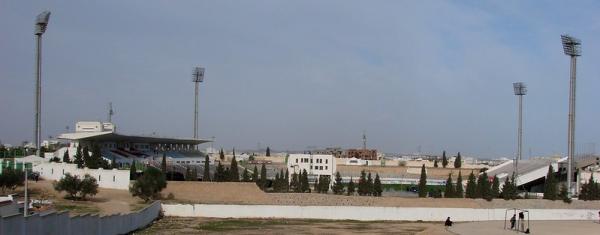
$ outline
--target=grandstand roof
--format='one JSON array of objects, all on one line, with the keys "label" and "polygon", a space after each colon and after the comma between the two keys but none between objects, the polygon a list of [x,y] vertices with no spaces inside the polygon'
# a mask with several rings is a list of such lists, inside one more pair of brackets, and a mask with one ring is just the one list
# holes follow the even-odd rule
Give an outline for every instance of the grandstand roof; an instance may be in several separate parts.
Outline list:
[{"label": "grandstand roof", "polygon": [[193,144],[195,145],[210,142],[210,140],[187,138],[169,138],[165,137],[143,136],[125,135],[119,134],[115,132],[109,131],[102,132],[85,132],[65,133],[58,136],[59,139],[72,140],[87,141],[110,142],[123,142],[125,141],[135,143],[165,144]]}]

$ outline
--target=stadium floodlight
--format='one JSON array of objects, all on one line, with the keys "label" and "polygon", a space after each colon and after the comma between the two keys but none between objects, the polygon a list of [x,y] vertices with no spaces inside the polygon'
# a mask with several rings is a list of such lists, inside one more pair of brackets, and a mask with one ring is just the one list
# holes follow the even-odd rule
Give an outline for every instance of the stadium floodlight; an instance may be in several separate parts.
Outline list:
[{"label": "stadium floodlight", "polygon": [[519,175],[518,174],[518,163],[522,158],[522,114],[523,100],[523,96],[527,94],[527,89],[525,84],[521,82],[515,82],[517,83],[513,83],[514,94],[519,97],[518,100],[518,126],[517,151],[517,155],[515,159],[515,163],[514,165],[516,177],[515,180],[518,180]]},{"label": "stadium floodlight", "polygon": [[581,55],[581,40],[578,39],[565,34],[566,35],[561,35],[561,39],[563,46],[564,53],[570,57],[570,81],[569,104],[568,127],[568,152],[567,159],[568,157],[567,181],[568,193],[569,191],[569,198],[573,192],[578,192],[578,187],[573,190],[572,177],[573,179],[572,171],[575,143],[575,121],[576,77],[576,65],[577,57]]},{"label": "stadium floodlight", "polygon": [[[41,46],[42,34],[45,33],[49,21],[50,13],[49,11],[44,11],[37,16],[35,23],[36,47],[36,83],[35,92],[36,96],[35,101],[35,120],[34,135],[36,151],[36,156],[43,157],[41,151],[41,94]],[[28,172],[26,167],[24,163],[25,182],[24,205],[24,216],[27,216],[28,212],[27,173]]]},{"label": "stadium floodlight", "polygon": [[[195,67],[193,71],[193,76],[192,81],[194,82],[195,86],[195,97],[194,101],[195,105],[194,110],[194,114],[193,133],[193,138],[196,139],[198,138],[198,99],[199,87],[199,83],[203,82],[204,78],[204,76],[205,68],[201,67]],[[195,149],[198,147],[196,146],[193,148]]]}]

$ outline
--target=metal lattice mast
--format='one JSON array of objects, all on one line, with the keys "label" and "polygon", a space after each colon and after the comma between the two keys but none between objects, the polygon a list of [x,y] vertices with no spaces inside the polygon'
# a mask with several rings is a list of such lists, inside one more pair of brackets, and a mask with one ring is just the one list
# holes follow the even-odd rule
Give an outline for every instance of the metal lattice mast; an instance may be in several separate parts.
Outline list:
[{"label": "metal lattice mast", "polygon": [[205,69],[201,67],[195,67],[193,73],[193,79],[192,79],[195,85],[195,89],[194,108],[194,113],[193,134],[193,138],[196,139],[198,138],[198,101],[199,87],[199,83],[203,82]]},{"label": "metal lattice mast", "polygon": [[[517,83],[513,83],[514,93],[518,98],[518,120],[517,143],[517,155],[515,158],[515,162],[514,166],[515,170],[515,180],[519,181],[518,180],[519,177],[518,172],[518,162],[523,159],[522,158],[522,135],[523,131],[522,124],[523,96],[527,94],[527,89],[525,84],[521,82],[515,82]],[[517,184],[518,185],[516,181],[515,184]]]}]

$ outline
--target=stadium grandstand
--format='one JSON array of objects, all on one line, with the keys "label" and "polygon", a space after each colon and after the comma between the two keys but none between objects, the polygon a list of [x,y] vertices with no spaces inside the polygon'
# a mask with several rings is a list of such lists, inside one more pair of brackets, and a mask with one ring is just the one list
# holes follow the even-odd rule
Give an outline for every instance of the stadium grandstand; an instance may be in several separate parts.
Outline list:
[{"label": "stadium grandstand", "polygon": [[[120,167],[129,167],[134,161],[139,164],[155,166],[160,167],[163,155],[165,155],[169,171],[184,174],[189,167],[196,168],[203,167],[206,154],[196,149],[197,145],[211,141],[210,140],[187,138],[169,138],[152,136],[126,135],[117,132],[113,123],[93,122],[76,122],[76,131],[72,133],[65,133],[58,136],[58,139],[69,141],[68,145],[58,150],[54,155],[61,158],[67,150],[70,158],[73,159],[80,145],[82,148],[87,147],[90,152],[95,145],[100,148],[102,157],[110,162],[114,161]],[[203,172],[203,169],[198,169],[198,172]],[[212,161],[209,165],[213,165]]]}]

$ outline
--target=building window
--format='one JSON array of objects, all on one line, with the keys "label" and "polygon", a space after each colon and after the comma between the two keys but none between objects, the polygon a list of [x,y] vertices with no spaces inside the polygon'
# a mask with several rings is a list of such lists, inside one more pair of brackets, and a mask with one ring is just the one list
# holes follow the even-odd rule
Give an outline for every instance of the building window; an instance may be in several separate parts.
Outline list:
[{"label": "building window", "polygon": [[327,164],[328,163],[328,159],[326,159],[325,163]]},{"label": "building window", "polygon": [[313,159],[310,159],[310,163],[313,163]]},{"label": "building window", "polygon": [[329,169],[328,168],[328,166],[325,166],[325,170]]},{"label": "building window", "polygon": [[51,174],[53,174],[53,167],[51,170]]},{"label": "building window", "polygon": [[113,182],[115,182],[115,176],[113,174]]},{"label": "building window", "polygon": [[295,162],[298,163],[298,159],[296,157]]},{"label": "building window", "polygon": [[101,175],[98,176],[98,181],[101,181]]}]

